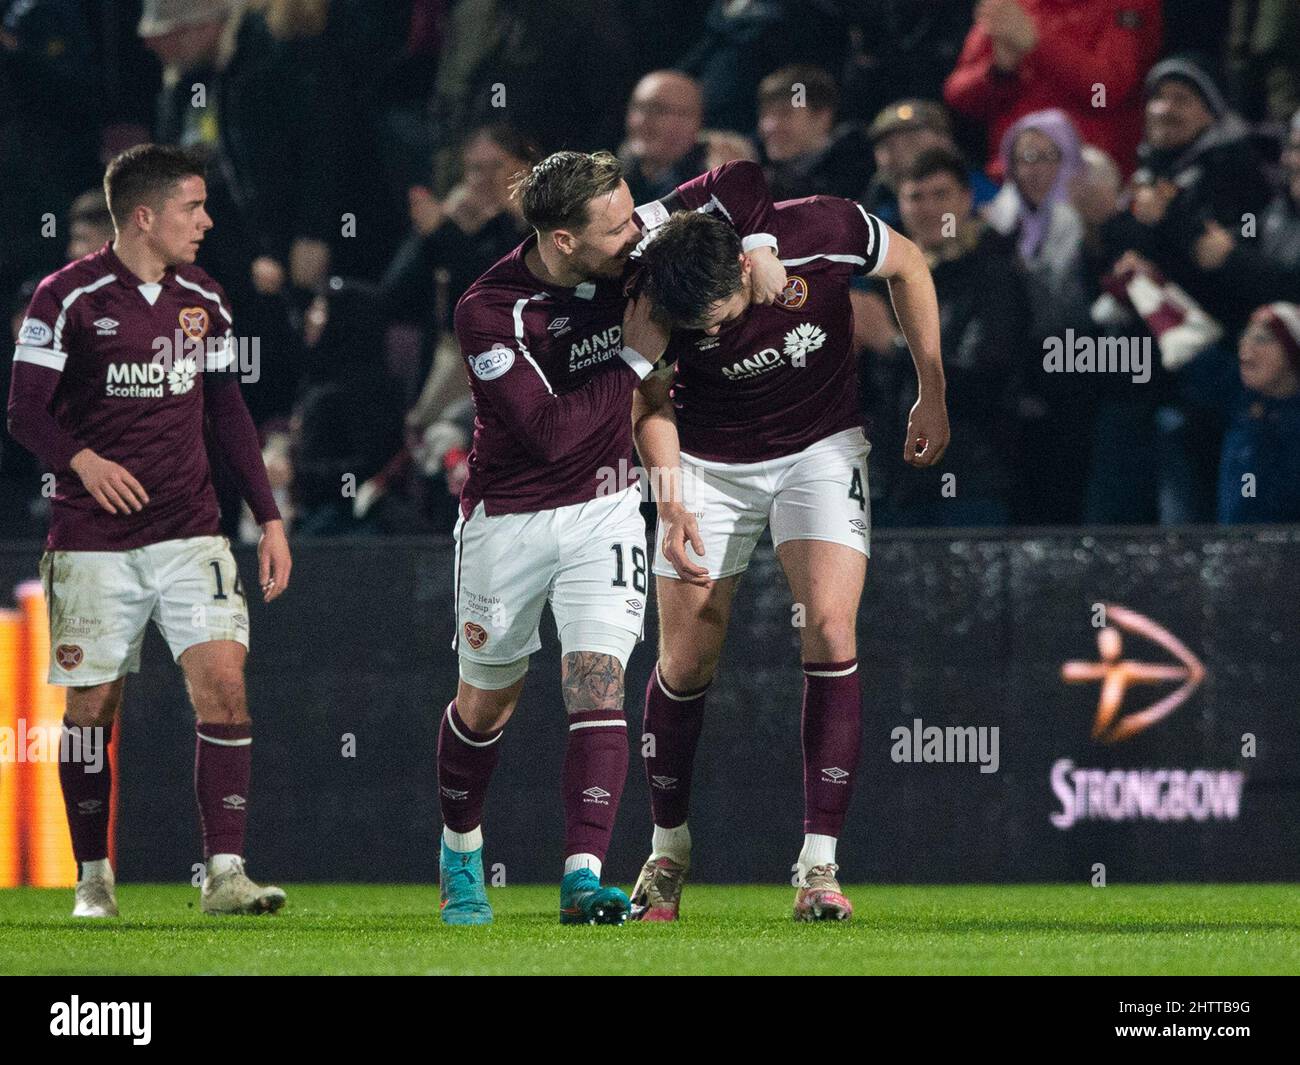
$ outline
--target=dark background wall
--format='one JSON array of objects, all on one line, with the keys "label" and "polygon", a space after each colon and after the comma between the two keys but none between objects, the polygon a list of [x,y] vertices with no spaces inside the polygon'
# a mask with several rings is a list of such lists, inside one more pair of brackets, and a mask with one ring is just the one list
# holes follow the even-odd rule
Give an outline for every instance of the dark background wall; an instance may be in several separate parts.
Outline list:
[{"label": "dark background wall", "polygon": [[[859,629],[864,678],[863,770],[839,854],[850,881],[1083,881],[1100,861],[1111,881],[1300,879],[1300,530],[1192,531],[1047,535],[1022,539],[942,534],[878,534]],[[445,541],[298,542],[292,588],[276,605],[252,604],[253,647],[248,680],[256,735],[249,853],[257,875],[272,880],[433,881],[439,823],[434,772],[437,717],[454,693],[451,545]],[[738,594],[730,640],[708,706],[691,816],[697,880],[778,882],[788,878],[802,833],[799,652],[787,587],[768,546],[760,548]],[[119,871],[122,879],[184,880],[201,854],[192,793],[193,730],[180,676],[157,633],[149,633],[142,672],[128,681],[122,736]],[[508,881],[554,880],[564,835],[557,785],[565,738],[554,627],[548,615],[521,705],[508,729],[485,820],[489,864],[503,862]],[[1207,679],[1180,710],[1133,739],[1107,747],[1089,739],[1099,686],[1062,683],[1062,661],[1098,658],[1091,609],[1098,602],[1120,603],[1170,628],[1206,664]],[[1061,806],[1050,785],[1051,764],[1064,757],[1079,767],[1237,770],[1246,773],[1240,813],[1234,821],[1084,821],[1062,830],[1048,820]],[[890,731],[919,717],[928,725],[999,726],[1000,769],[985,775],[974,765],[894,763]],[[647,851],[650,827],[646,789],[636,748],[607,869],[614,880],[630,880]],[[628,669],[630,735],[638,738],[644,686],[654,659],[650,645],[640,646]],[[0,589],[35,574],[37,546],[0,546]],[[1126,635],[1124,657],[1167,662],[1164,651]],[[1131,692],[1125,710],[1147,704],[1172,685]],[[239,551],[246,585],[255,587],[255,557]],[[1256,736],[1256,757],[1241,756],[1245,732]],[[345,733],[355,737],[355,757],[343,757]]]}]

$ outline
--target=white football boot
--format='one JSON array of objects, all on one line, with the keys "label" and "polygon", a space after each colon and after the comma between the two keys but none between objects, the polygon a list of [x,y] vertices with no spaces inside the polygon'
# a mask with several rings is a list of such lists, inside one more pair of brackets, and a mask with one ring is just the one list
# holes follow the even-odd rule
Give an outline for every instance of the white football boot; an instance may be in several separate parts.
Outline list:
[{"label": "white football boot", "polygon": [[255,914],[274,913],[282,907],[286,900],[285,893],[277,887],[263,887],[256,884],[246,875],[242,858],[232,857],[223,866],[220,872],[212,872],[213,863],[209,862],[201,891],[201,909],[205,914]]},{"label": "white football boot", "polygon": [[115,880],[111,868],[107,868],[106,873],[93,874],[77,882],[75,890],[75,902],[72,917],[106,918],[119,916],[115,895]]}]

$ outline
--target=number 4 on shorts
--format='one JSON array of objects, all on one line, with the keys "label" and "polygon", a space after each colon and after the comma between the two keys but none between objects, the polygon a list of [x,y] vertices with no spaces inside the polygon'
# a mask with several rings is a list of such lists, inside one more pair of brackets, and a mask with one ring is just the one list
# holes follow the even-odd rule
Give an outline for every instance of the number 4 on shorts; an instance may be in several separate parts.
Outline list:
[{"label": "number 4 on shorts", "polygon": [[852,472],[852,476],[848,492],[848,497],[857,501],[860,509],[865,511],[866,506],[860,469],[855,467]]}]

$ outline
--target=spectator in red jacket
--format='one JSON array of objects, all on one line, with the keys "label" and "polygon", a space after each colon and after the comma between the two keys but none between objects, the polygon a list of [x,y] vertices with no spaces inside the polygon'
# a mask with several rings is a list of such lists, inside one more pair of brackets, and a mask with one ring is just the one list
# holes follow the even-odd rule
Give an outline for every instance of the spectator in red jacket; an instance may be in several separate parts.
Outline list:
[{"label": "spectator in red jacket", "polygon": [[1158,55],[1161,38],[1161,0],[981,0],[957,65],[945,84],[945,101],[956,111],[988,126],[988,171],[994,178],[1002,178],[997,150],[1007,129],[1019,118],[1038,109],[1059,108],[1075,123],[1085,141],[1106,150],[1127,174],[1132,171],[1143,125],[1143,77]]}]

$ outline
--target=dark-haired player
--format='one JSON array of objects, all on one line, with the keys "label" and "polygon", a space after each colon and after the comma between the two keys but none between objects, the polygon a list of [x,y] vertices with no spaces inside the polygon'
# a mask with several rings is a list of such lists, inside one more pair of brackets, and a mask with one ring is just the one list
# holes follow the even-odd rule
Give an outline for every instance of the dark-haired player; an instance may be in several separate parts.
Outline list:
[{"label": "dark-haired player", "polygon": [[647,688],[644,733],[654,740],[643,747],[655,825],[651,852],[633,893],[634,917],[675,921],[691,853],[687,815],[692,768],[705,700],[726,635],[734,589],[764,529],[770,525],[777,555],[804,616],[800,631],[804,681],[802,726],[806,833],[798,859],[794,916],[800,920],[848,918],[852,911],[837,882],[836,848],[858,764],[861,712],[855,625],[869,551],[868,450],[858,406],[849,283],[855,273],[887,278],[898,317],[916,364],[921,396],[911,412],[904,458],[921,467],[939,460],[949,440],[935,287],[920,249],[850,200],[821,196],[777,203],[772,223],[789,279],[772,305],[755,304],[750,258],[729,228],[704,215],[677,214],[661,226],[641,257],[643,293],[674,325],[663,368],[641,384],[634,415],[636,442],[646,468],[680,469],[681,493],[660,491],[656,573],[660,628],[660,656]]},{"label": "dark-haired player", "polygon": [[629,911],[627,895],[599,880],[627,770],[628,749],[623,707],[625,664],[640,633],[648,590],[648,562],[639,486],[629,472],[632,392],[662,352],[667,330],[650,320],[644,300],[628,304],[625,273],[642,235],[680,206],[716,216],[757,261],[755,299],[774,299],[785,280],[770,237],[771,201],[757,165],[732,162],[687,183],[666,199],[635,210],[619,162],[608,153],[557,152],[532,168],[517,185],[524,217],[536,233],[472,284],[456,307],[455,329],[469,372],[476,412],[474,443],[456,531],[456,617],[460,680],[456,697],[441,715],[438,776],[444,825],[440,864],[443,921],[478,925],[492,920],[483,882],[481,814],[504,728],[519,699],[544,606],[549,602],[561,642],[563,698],[569,727],[562,788],[567,823],[560,917],[566,923],[620,923]]},{"label": "dark-haired player", "polygon": [[104,750],[121,706],[126,672],[137,671],[145,629],[152,618],[182,669],[197,719],[195,780],[206,862],[200,905],[206,913],[272,913],[285,902],[282,890],[252,883],[242,865],[251,758],[251,728],[245,699],[244,670],[249,628],[246,600],[228,543],[218,532],[218,511],[203,440],[205,417],[263,531],[258,553],[261,590],[267,602],[285,591],[291,566],[288,544],[262,461],[257,435],[238,388],[229,305],[219,285],[192,262],[212,221],[206,213],[203,168],[178,149],[144,144],[121,153],[108,166],[103,183],[115,230],[114,241],[42,280],[33,297],[16,346],[8,411],[10,432],[56,475],[51,524],[42,563],[51,626],[50,683],[68,687],[65,726],[102,749],[59,764],[78,875],[74,916],[109,917],[118,913],[107,845],[111,776]]}]

